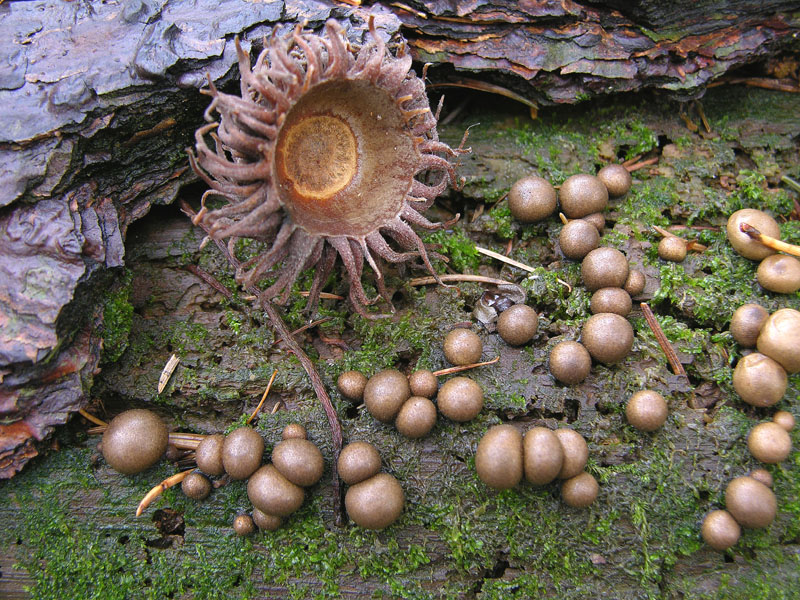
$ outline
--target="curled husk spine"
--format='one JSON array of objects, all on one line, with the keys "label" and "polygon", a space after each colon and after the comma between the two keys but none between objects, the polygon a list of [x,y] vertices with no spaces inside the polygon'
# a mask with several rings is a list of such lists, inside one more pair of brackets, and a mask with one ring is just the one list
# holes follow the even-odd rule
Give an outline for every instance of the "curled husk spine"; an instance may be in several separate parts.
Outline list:
[{"label": "curled husk spine", "polygon": [[[454,159],[470,150],[461,145],[454,149],[437,139],[437,116],[431,113],[423,81],[411,71],[411,57],[402,43],[395,54],[389,52],[369,19],[370,40],[359,49],[352,50],[340,25],[328,20],[321,35],[304,31],[300,26],[287,36],[273,34],[251,68],[249,56],[236,41],[241,79],[241,96],[222,93],[210,82],[206,93],[213,98],[204,116],[209,123],[196,131],[196,148],[189,152],[192,168],[211,188],[203,195],[202,206],[195,219],[214,239],[227,238],[231,252],[238,238],[251,238],[268,243],[267,249],[237,267],[237,281],[249,286],[271,277],[275,281],[261,293],[263,298],[285,302],[298,275],[305,269],[316,266],[307,307],[314,312],[321,291],[339,255],[350,281],[350,299],[356,311],[367,316],[364,306],[378,299],[368,299],[361,283],[364,260],[374,269],[378,291],[388,303],[389,297],[376,256],[395,264],[419,258],[434,276],[426,246],[410,225],[433,230],[447,224],[431,222],[421,214],[449,186],[458,187]],[[229,201],[222,208],[208,209],[205,202],[216,195]],[[307,140],[317,134],[319,143]]]}]

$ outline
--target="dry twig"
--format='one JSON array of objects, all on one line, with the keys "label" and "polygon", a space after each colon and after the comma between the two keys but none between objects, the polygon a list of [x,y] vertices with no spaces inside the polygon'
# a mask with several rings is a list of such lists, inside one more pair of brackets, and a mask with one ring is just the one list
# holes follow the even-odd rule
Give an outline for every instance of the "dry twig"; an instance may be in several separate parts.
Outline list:
[{"label": "dry twig", "polygon": [[140,516],[145,509],[159,496],[167,489],[182,482],[188,474],[196,469],[192,468],[173,475],[163,481],[151,489],[144,497],[139,504],[136,511],[136,517]]},{"label": "dry twig", "polygon": [[[644,317],[648,325],[652,331],[662,350],[666,356],[674,374],[683,376],[688,382],[688,377],[674,349],[661,328],[654,314],[647,303],[643,302],[640,305]],[[692,391],[689,404],[691,408],[696,408],[694,392]]]}]

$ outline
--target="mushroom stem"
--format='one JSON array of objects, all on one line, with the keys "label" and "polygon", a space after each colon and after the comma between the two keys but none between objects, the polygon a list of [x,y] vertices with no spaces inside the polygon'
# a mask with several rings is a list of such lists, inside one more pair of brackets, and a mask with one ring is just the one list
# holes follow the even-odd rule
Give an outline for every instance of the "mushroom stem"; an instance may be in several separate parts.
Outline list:
[{"label": "mushroom stem", "polygon": [[740,230],[756,241],[769,248],[795,256],[800,256],[800,246],[795,245],[784,242],[776,238],[761,233],[759,230],[743,221],[740,225]]},{"label": "mushroom stem", "polygon": [[500,356],[488,361],[469,364],[467,365],[461,365],[435,371],[432,374],[437,377],[447,375],[464,371],[474,368],[488,365],[493,364],[499,361]]},{"label": "mushroom stem", "polygon": [[252,422],[259,412],[263,405],[278,372],[278,370],[274,370],[265,390],[258,405],[246,422],[248,425]]},{"label": "mushroom stem", "polygon": [[653,225],[652,228],[662,236],[665,237],[673,237],[682,240],[686,245],[687,250],[690,250],[698,252],[703,252],[708,249],[708,247],[693,240],[687,240],[673,233],[666,229],[656,225]]},{"label": "mushroom stem", "polygon": [[145,509],[159,496],[167,489],[182,482],[188,474],[195,470],[194,467],[171,476],[152,488],[144,497],[139,504],[136,511],[136,517],[140,516]]},{"label": "mushroom stem", "polygon": [[559,218],[562,222],[562,224],[566,225],[569,221],[563,212],[559,212]]},{"label": "mushroom stem", "polygon": [[169,443],[180,449],[189,450],[195,450],[199,445],[207,436],[202,434],[184,433],[175,432],[169,433],[168,437]]},{"label": "mushroom stem", "polygon": [[[505,280],[478,275],[464,274],[444,274],[439,276],[443,282],[458,282],[458,281],[483,283],[497,285],[514,285],[510,282]],[[409,285],[413,286],[428,285],[437,283],[436,279],[430,276],[409,279]]]}]

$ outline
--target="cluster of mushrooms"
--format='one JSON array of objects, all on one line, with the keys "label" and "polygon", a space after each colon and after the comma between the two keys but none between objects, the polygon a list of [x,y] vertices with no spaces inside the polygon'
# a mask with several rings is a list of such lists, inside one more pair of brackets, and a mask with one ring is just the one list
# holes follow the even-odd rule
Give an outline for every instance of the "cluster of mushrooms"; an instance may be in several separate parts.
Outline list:
[{"label": "cluster of mushrooms", "polygon": [[[453,377],[439,387],[437,376],[429,370],[416,370],[408,377],[396,369],[385,369],[368,378],[359,371],[345,371],[337,378],[337,388],[342,396],[353,402],[363,401],[368,412],[376,419],[384,423],[393,423],[398,431],[407,438],[415,439],[427,436],[436,424],[437,411],[452,421],[465,422],[472,420],[479,414],[483,406],[483,389],[473,380],[464,376]],[[444,354],[450,363],[457,366],[475,365],[480,358],[483,350],[481,338],[471,330],[464,328],[455,328],[448,333],[444,340]],[[436,396],[436,404],[431,400]]]},{"label": "cluster of mushrooms", "polygon": [[[775,405],[783,398],[788,384],[788,373],[800,373],[800,312],[793,309],[780,309],[771,315],[758,304],[746,304],[735,310],[730,323],[730,332],[735,341],[746,351],[755,348],[739,360],[733,372],[733,388],[745,403],[758,408],[767,408]],[[702,538],[713,548],[724,551],[736,544],[741,534],[741,527],[760,528],[768,526],[775,518],[777,511],[777,500],[771,489],[773,478],[767,469],[757,468],[747,475],[735,478],[729,483],[725,493],[725,509],[714,510],[706,516],[701,529]],[[795,426],[794,416],[787,411],[779,410],[774,413],[772,420],[755,425],[748,434],[747,441],[748,450],[755,459],[766,464],[776,464],[785,460],[791,452],[792,444],[789,433]]]}]

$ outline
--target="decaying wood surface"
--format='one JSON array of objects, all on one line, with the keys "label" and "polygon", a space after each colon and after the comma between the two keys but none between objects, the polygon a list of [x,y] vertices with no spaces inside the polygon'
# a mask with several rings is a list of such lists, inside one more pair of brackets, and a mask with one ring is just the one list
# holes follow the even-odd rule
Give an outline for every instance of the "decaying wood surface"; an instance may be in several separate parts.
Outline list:
[{"label": "decaying wood surface", "polygon": [[235,77],[233,38],[240,34],[247,46],[255,46],[276,27],[281,33],[304,21],[317,28],[329,17],[343,21],[353,44],[363,40],[366,14],[372,14],[384,36],[406,36],[417,59],[434,64],[428,73],[433,82],[471,86],[499,85],[529,102],[573,102],[599,94],[656,87],[692,97],[702,92],[703,86],[733,68],[777,52],[798,30],[795,1],[720,3],[694,10],[694,3],[606,3],[580,4],[569,0],[533,2],[388,2],[366,6],[310,1],[246,3],[209,1],[63,2],[47,1],[0,3],[0,103],[3,107],[0,152],[0,262],[0,477],[11,477],[36,451],[36,445],[86,401],[99,362],[101,314],[95,309],[111,270],[123,265],[126,229],[155,205],[172,202],[181,186],[192,180],[184,154],[206,102],[197,92],[208,77],[223,86]]}]

